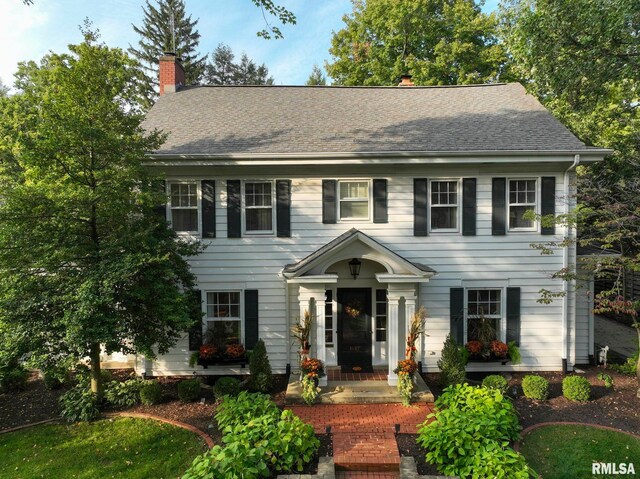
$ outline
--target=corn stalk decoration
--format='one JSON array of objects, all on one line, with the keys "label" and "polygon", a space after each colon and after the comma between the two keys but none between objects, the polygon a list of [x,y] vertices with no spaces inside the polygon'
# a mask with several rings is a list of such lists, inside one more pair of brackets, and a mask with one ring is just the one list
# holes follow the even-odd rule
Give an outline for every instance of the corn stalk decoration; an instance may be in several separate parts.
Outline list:
[{"label": "corn stalk decoration", "polygon": [[425,333],[426,309],[422,305],[414,314],[409,325],[406,343],[405,358],[415,361],[416,351],[415,345],[420,336]]},{"label": "corn stalk decoration", "polygon": [[298,320],[291,328],[291,336],[297,341],[299,349],[298,350],[299,358],[300,362],[304,356],[308,355],[310,348],[310,337],[312,326],[312,317],[308,310],[305,310],[304,315],[302,320]]}]

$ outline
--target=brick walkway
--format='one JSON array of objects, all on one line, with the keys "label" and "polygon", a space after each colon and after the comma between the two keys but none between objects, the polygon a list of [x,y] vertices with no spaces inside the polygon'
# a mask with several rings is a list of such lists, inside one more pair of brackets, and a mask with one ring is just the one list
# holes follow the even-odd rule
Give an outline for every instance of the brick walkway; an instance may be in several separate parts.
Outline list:
[{"label": "brick walkway", "polygon": [[400,424],[400,433],[416,433],[418,424],[422,423],[433,408],[433,404],[416,404],[408,408],[398,404],[338,405],[318,404],[310,407],[294,405],[286,406],[304,421],[313,425],[316,433],[325,433],[327,426],[331,426],[333,437],[333,451],[336,468],[340,473],[336,478],[363,478],[396,479],[398,475],[400,459],[395,438],[395,425]]}]

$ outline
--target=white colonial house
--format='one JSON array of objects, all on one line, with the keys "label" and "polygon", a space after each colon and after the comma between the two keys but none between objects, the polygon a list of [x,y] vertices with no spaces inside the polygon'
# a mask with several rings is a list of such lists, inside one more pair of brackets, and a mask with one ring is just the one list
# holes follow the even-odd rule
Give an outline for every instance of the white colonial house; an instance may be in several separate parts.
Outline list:
[{"label": "white colonial house", "polygon": [[[554,272],[577,264],[575,247],[558,247],[553,255],[543,255],[530,244],[560,240],[573,232],[560,227],[546,227],[526,214],[530,211],[543,215],[566,213],[573,204],[576,166],[600,160],[610,151],[585,146],[519,84],[418,87],[405,78],[399,87],[215,86],[183,86],[183,69],[172,55],[161,59],[161,96],[148,114],[144,128],[164,130],[169,137],[160,150],[148,154],[148,165],[167,175],[167,219],[180,236],[201,239],[207,250],[189,261],[197,277],[203,314],[202,324],[186,335],[171,352],[153,361],[137,358],[136,369],[149,375],[236,374],[247,371],[239,366],[189,366],[189,359],[207,333],[219,340],[235,336],[250,349],[259,337],[264,340],[274,372],[282,373],[297,365],[297,353],[289,329],[308,310],[314,318],[310,353],[328,364],[351,368],[388,367],[388,382],[394,385],[396,361],[403,358],[407,319],[422,305],[427,309],[426,332],[418,351],[423,371],[436,371],[444,340],[450,332],[460,345],[472,339],[479,316],[490,319],[500,340],[518,342],[523,360],[520,365],[469,363],[468,370],[568,370],[593,356],[593,324],[588,289],[550,278]],[[538,303],[541,289],[567,292],[565,297],[546,304]]]}]

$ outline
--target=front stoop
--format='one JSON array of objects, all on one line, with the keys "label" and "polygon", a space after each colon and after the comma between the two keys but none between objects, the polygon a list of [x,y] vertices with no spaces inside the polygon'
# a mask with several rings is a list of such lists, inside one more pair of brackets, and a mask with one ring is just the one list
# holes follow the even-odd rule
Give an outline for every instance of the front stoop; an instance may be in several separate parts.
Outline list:
[{"label": "front stoop", "polygon": [[[379,404],[402,403],[401,399],[396,387],[387,385],[386,381],[371,380],[363,381],[329,381],[327,386],[320,387],[320,392],[316,402],[323,404]],[[286,404],[304,404],[302,397],[302,386],[298,375],[291,373],[285,397]],[[434,396],[421,377],[417,375],[415,389],[412,395],[412,402],[419,403],[430,403],[434,401]]]}]

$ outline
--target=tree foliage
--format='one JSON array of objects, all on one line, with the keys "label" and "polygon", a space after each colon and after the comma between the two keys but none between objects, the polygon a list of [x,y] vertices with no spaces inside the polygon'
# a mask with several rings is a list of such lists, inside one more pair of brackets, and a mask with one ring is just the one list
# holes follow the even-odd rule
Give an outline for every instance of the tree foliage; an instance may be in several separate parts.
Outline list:
[{"label": "tree foliage", "polygon": [[210,62],[207,63],[203,80],[204,83],[212,85],[270,85],[274,82],[273,78],[269,76],[268,69],[265,64],[258,65],[243,52],[239,62],[235,62],[235,57],[230,46],[220,43],[212,53]]},{"label": "tree foliage", "polygon": [[281,24],[296,24],[296,18],[294,14],[283,6],[277,4],[272,0],[251,0],[257,7],[261,9],[265,23],[265,28],[258,32],[257,35],[266,39],[280,39],[284,37],[279,27],[272,25],[267,18],[267,14],[276,17]]},{"label": "tree foliage", "polygon": [[0,319],[0,346],[9,344],[19,353],[33,353],[34,362],[60,362],[90,357],[92,369],[92,390],[101,393],[100,344],[109,351],[139,352],[150,358],[169,349],[190,325],[188,295],[195,281],[183,256],[197,254],[200,245],[179,242],[157,211],[157,205],[166,201],[164,190],[142,165],[145,152],[159,148],[164,138],[160,132],[143,132],[136,62],[124,52],[96,43],[96,35],[86,30],[84,43],[69,46],[68,54],[48,53],[40,62],[21,63],[16,76],[19,93],[0,102]]},{"label": "tree foliage", "polygon": [[498,43],[496,36],[497,19],[493,14],[482,14],[479,4],[472,0],[417,0],[409,2],[401,2],[394,0],[353,0],[353,12],[343,17],[345,27],[333,35],[330,51],[334,60],[325,67],[329,75],[339,85],[395,85],[402,74],[412,73],[414,82],[419,85],[443,85],[485,83],[505,78],[507,60],[502,45]]},{"label": "tree foliage", "polygon": [[128,52],[139,60],[145,71],[145,83],[147,90],[147,96],[151,102],[155,97],[155,89],[158,84],[158,60],[166,52],[173,52],[181,59],[185,72],[185,78],[186,84],[198,84],[204,72],[206,56],[200,56],[197,50],[201,36],[197,29],[198,19],[192,20],[191,15],[187,15],[184,0],[158,0],[157,6],[147,1],[143,7],[144,17],[141,26],[132,25],[134,30],[140,37],[137,48],[130,45]]},{"label": "tree foliage", "polygon": [[326,78],[320,67],[318,65],[314,64],[312,71],[309,77],[306,82],[306,85],[311,86],[322,86],[326,85]]}]

